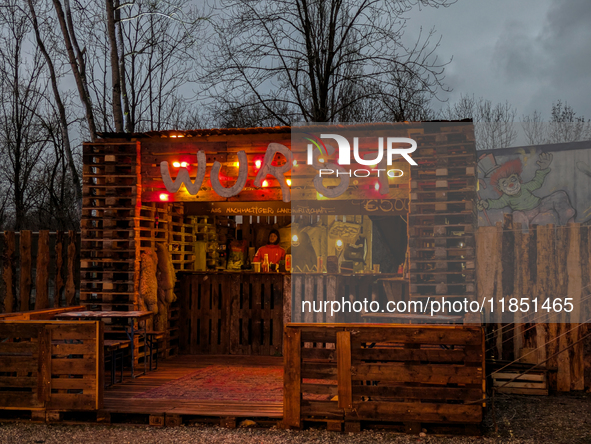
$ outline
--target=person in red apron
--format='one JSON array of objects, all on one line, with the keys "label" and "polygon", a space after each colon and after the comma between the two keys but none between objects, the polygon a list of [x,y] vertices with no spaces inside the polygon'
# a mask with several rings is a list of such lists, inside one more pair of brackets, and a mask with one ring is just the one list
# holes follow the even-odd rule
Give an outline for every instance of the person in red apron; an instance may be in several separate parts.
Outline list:
[{"label": "person in red apron", "polygon": [[268,256],[269,264],[277,264],[285,259],[286,252],[283,248],[279,246],[280,238],[279,232],[274,228],[269,234],[268,240],[268,244],[260,248],[259,249],[253,259],[253,262],[263,262],[265,254],[269,255]]}]

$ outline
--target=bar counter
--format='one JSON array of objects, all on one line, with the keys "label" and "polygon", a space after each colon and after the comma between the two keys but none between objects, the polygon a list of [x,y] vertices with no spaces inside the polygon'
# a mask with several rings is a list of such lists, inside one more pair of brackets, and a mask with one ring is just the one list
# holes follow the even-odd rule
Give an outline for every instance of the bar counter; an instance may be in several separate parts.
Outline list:
[{"label": "bar counter", "polygon": [[403,300],[408,293],[408,286],[403,278],[396,274],[369,273],[361,274],[308,273],[229,271],[179,272],[177,276],[180,289],[176,292],[180,305],[180,353],[243,354],[278,355],[282,352],[283,326],[290,322],[362,322],[361,313],[342,313],[332,316],[324,311],[302,313],[302,302],[340,301],[344,298],[352,302],[365,300],[386,303],[390,300]]}]

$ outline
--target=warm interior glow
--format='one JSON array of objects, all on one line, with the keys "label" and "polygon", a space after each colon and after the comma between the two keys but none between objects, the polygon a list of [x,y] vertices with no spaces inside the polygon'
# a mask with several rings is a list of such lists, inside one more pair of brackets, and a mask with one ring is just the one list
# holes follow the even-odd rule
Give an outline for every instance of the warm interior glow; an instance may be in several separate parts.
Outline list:
[{"label": "warm interior glow", "polygon": [[169,195],[165,193],[161,193],[159,197],[161,201],[168,201],[169,199]]},{"label": "warm interior glow", "polygon": [[288,186],[291,186],[292,182],[291,179],[287,179],[286,182]]},{"label": "warm interior glow", "polygon": [[233,166],[237,168],[239,168],[239,162],[234,162]]},{"label": "warm interior glow", "polygon": [[260,160],[256,160],[255,163],[256,168],[260,168],[262,164],[262,161]]},{"label": "warm interior glow", "polygon": [[182,165],[177,161],[176,161],[174,162],[173,163],[173,167],[178,168]]},{"label": "warm interior glow", "polygon": [[267,187],[269,184],[267,180],[264,180],[262,184],[263,187]]}]

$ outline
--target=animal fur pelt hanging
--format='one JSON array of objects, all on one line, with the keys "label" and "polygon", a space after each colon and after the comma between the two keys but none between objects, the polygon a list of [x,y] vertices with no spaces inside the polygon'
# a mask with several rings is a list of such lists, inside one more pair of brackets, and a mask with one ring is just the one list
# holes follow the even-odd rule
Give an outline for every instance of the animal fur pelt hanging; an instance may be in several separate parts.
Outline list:
[{"label": "animal fur pelt hanging", "polygon": [[[143,251],[140,257],[141,262],[140,269],[140,299],[139,303],[140,309],[150,311],[155,315],[159,312],[158,301],[158,290],[157,271],[158,257],[154,251]],[[147,325],[150,330],[152,325]],[[151,321],[147,323],[152,324]]]},{"label": "animal fur pelt hanging", "polygon": [[158,243],[156,247],[157,252],[158,276],[158,289],[157,293],[158,305],[158,313],[156,317],[156,329],[160,331],[167,331],[168,313],[169,305],[177,299],[173,292],[176,279],[171,256],[168,250],[168,244],[164,243]]}]

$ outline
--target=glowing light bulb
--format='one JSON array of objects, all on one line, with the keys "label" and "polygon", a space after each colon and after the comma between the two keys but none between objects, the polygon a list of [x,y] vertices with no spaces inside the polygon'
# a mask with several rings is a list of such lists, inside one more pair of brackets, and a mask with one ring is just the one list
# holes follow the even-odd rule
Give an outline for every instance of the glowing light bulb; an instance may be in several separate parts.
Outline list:
[{"label": "glowing light bulb", "polygon": [[376,182],[374,186],[375,190],[378,191],[379,191],[380,187],[380,186],[379,182]]},{"label": "glowing light bulb", "polygon": [[294,234],[292,237],[292,241],[294,242],[298,242],[299,239],[297,235]]},{"label": "glowing light bulb", "polygon": [[256,168],[260,168],[262,164],[261,160],[256,160],[255,163]]},{"label": "glowing light bulb", "polygon": [[168,201],[169,199],[169,195],[165,193],[163,193],[159,195],[160,200],[163,201]]},{"label": "glowing light bulb", "polygon": [[173,163],[173,167],[178,168],[182,165],[177,161],[176,161],[174,162]]},{"label": "glowing light bulb", "polygon": [[189,165],[188,164],[187,162],[181,162],[180,166],[185,168]]},{"label": "glowing light bulb", "polygon": [[234,162],[233,166],[237,168],[239,168],[239,162]]},{"label": "glowing light bulb", "polygon": [[291,187],[292,183],[291,179],[287,179],[286,182],[289,187],[290,185]]},{"label": "glowing light bulb", "polygon": [[267,180],[264,180],[262,184],[263,187],[268,187],[269,184]]},{"label": "glowing light bulb", "polygon": [[342,248],[343,244],[343,241],[340,239],[339,238],[336,242],[336,246],[339,248]]},{"label": "glowing light bulb", "polygon": [[292,163],[294,167],[298,166],[297,160],[294,159]]},{"label": "glowing light bulb", "polygon": [[319,157],[318,162],[323,163],[324,163],[325,159],[324,161],[324,158],[320,158]]}]

